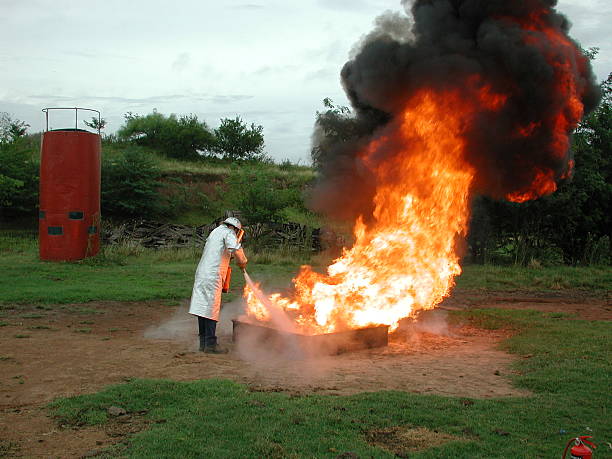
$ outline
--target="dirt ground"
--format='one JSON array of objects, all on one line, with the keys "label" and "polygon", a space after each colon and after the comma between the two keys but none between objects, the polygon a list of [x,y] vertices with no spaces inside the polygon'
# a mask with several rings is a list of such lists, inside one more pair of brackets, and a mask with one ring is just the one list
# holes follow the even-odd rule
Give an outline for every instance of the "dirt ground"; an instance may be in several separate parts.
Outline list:
[{"label": "dirt ground", "polygon": [[[23,457],[88,457],[145,425],[129,417],[103,427],[74,429],[58,426],[43,407],[56,397],[95,392],[110,384],[119,383],[132,378],[163,378],[186,380],[216,377],[229,379],[246,384],[254,390],[302,393],[349,394],[387,389],[475,398],[482,398],[530,395],[510,385],[510,365],[515,358],[497,349],[496,344],[506,336],[504,332],[479,330],[466,325],[448,327],[444,310],[477,307],[519,308],[569,312],[586,319],[612,320],[612,307],[607,300],[577,297],[523,296],[516,294],[497,295],[460,292],[418,323],[393,336],[388,347],[365,350],[317,359],[291,360],[272,358],[265,352],[246,358],[235,350],[225,355],[211,355],[197,352],[196,321],[186,313],[186,302],[179,304],[162,301],[129,303],[107,302],[55,307],[50,310],[36,308],[9,310],[0,319],[0,449],[0,456]],[[230,317],[238,313],[239,306],[230,305],[224,309],[219,333],[223,344],[232,349]]]}]

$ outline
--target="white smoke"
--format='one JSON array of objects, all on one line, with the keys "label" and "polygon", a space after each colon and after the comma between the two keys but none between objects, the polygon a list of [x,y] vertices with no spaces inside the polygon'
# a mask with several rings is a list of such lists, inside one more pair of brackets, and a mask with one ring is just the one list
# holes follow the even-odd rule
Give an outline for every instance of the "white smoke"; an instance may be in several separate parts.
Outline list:
[{"label": "white smoke", "polygon": [[274,303],[270,301],[268,297],[264,294],[252,280],[245,270],[244,275],[247,284],[254,294],[257,299],[266,309],[270,315],[270,320],[273,327],[274,328],[288,332],[295,333],[296,331],[294,322],[289,318],[284,310]]}]

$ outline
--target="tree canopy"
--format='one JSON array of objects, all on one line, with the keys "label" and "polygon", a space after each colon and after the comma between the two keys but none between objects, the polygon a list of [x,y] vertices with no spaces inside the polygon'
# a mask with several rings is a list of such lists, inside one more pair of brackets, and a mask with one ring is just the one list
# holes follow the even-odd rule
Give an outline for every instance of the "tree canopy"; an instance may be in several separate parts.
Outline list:
[{"label": "tree canopy", "polygon": [[106,126],[107,125],[107,121],[103,118],[93,117],[91,117],[91,121],[83,120],[83,123],[90,128],[99,131],[103,130]]},{"label": "tree canopy", "polygon": [[118,135],[120,139],[131,141],[143,146],[148,146],[159,150],[168,156],[179,159],[196,159],[212,149],[214,143],[214,135],[205,123],[199,121],[196,115],[186,115],[179,117],[173,114],[166,116],[156,111],[144,116],[129,113],[125,115],[125,125],[120,128]]},{"label": "tree canopy", "polygon": [[250,128],[238,115],[235,119],[225,118],[221,119],[221,124],[214,132],[215,138],[214,151],[226,159],[236,160],[247,159],[261,159],[263,155],[264,141],[263,130],[263,126],[251,123]]},{"label": "tree canopy", "polygon": [[27,129],[29,125],[22,121],[14,119],[7,113],[1,112],[0,117],[0,219],[9,216],[30,212],[35,206],[37,201],[38,181],[38,168],[33,159],[33,150],[26,137]]},{"label": "tree canopy", "polygon": [[[204,122],[200,122],[195,114],[178,117],[174,114],[167,116],[155,111],[147,115],[138,115],[131,113],[125,114],[125,123],[118,132],[119,139],[154,148],[167,156],[179,159],[191,160],[209,156],[217,155],[224,159],[233,160],[256,160],[265,159],[263,126],[252,123],[250,126],[239,117],[222,119],[219,127],[212,132]],[[85,122],[88,126],[97,128],[93,123]]]},{"label": "tree canopy", "polygon": [[22,121],[13,119],[10,114],[4,112],[0,112],[0,143],[4,143],[4,144],[13,142],[24,136],[25,136],[28,127],[31,127],[28,124]]},{"label": "tree canopy", "polygon": [[330,98],[325,98],[322,103],[327,110],[320,112],[316,112],[314,140],[311,152],[311,157],[312,163],[315,168],[320,168],[327,160],[330,153],[337,148],[339,144],[346,142],[356,137],[359,132],[357,119],[353,115],[349,107],[337,105],[336,106]]}]

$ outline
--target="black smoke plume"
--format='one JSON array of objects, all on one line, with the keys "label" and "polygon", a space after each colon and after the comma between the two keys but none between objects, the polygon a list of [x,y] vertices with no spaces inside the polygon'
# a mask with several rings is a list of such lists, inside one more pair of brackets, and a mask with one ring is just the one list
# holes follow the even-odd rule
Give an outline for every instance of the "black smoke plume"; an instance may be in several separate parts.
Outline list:
[{"label": "black smoke plume", "polygon": [[[466,131],[467,158],[477,171],[474,192],[500,198],[529,187],[537,170],[551,170],[556,180],[567,175],[572,152],[566,151],[561,155],[553,151],[555,122],[560,112],[566,111],[572,92],[565,79],[570,78],[575,82],[575,93],[587,113],[598,104],[599,90],[588,59],[568,34],[570,24],[564,16],[555,11],[556,0],[419,0],[409,3],[403,0],[407,15],[389,12],[377,19],[375,29],[364,38],[341,71],[343,85],[353,108],[353,115],[330,111],[319,116],[313,139],[313,158],[321,170],[322,179],[315,193],[315,208],[342,218],[353,218],[359,214],[370,217],[375,180],[359,160],[358,153],[392,120],[404,110],[405,102],[417,91],[426,87],[435,90],[461,90],[469,76],[476,75],[496,93],[508,94],[508,98],[502,109],[494,114],[484,110]],[[561,34],[574,51],[568,53],[568,46],[548,39],[542,30],[525,30],[524,24],[534,18],[545,27]],[[387,155],[409,154],[410,148],[390,148],[377,154],[377,161],[384,161]],[[537,127],[526,137],[516,136],[517,128],[531,125]],[[575,121],[566,127],[567,134],[575,127]]]}]

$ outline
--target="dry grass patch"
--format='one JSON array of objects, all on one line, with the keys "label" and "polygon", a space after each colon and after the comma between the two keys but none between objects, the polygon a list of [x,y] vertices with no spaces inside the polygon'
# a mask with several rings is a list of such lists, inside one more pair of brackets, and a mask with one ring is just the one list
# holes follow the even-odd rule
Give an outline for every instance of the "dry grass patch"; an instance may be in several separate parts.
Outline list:
[{"label": "dry grass patch", "polygon": [[439,446],[452,441],[460,441],[465,439],[448,434],[430,430],[423,427],[408,428],[399,426],[395,426],[381,429],[374,429],[366,432],[365,436],[368,443],[388,451],[399,457],[408,457],[408,453],[412,453]]}]

